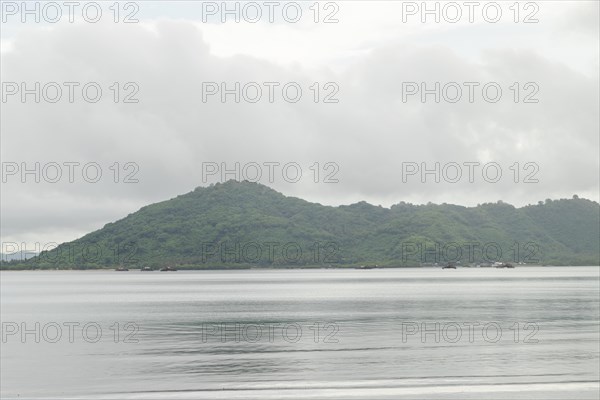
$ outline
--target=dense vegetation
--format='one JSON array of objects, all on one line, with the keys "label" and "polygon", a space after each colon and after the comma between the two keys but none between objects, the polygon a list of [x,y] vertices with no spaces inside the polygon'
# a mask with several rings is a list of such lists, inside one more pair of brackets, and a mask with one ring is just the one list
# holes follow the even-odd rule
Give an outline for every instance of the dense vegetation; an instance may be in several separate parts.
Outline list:
[{"label": "dense vegetation", "polygon": [[181,268],[200,268],[266,266],[352,266],[358,265],[405,266],[453,262],[468,264],[499,261],[548,265],[599,265],[600,207],[598,203],[580,198],[551,200],[520,208],[502,202],[484,204],[470,208],[446,204],[413,205],[402,202],[388,209],[371,205],[365,202],[339,207],[324,206],[283,195],[265,186],[255,183],[230,181],[193,191],[170,200],[144,207],[138,211],[70,243],[65,243],[30,260],[3,263],[2,268],[97,268],[123,266],[132,268],[144,266],[156,267],[171,265]]}]

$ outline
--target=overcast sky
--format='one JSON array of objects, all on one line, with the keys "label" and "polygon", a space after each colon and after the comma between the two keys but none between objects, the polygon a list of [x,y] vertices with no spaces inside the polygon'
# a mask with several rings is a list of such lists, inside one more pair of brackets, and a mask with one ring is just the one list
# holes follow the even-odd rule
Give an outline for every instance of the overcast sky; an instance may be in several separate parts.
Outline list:
[{"label": "overcast sky", "polygon": [[[221,180],[221,162],[231,171],[240,162],[240,178],[255,179],[257,163],[263,172],[260,182],[289,195],[328,205],[349,204],[363,200],[387,207],[401,201],[417,203],[451,203],[471,206],[501,200],[519,206],[550,198],[570,197],[574,194],[597,201],[599,188],[599,10],[597,1],[556,1],[520,2],[517,16],[511,2],[500,2],[501,15],[496,19],[496,7],[482,1],[469,18],[469,9],[458,1],[461,18],[455,22],[457,8],[439,2],[440,22],[432,15],[421,15],[420,2],[371,1],[303,2],[300,15],[295,5],[277,4],[269,22],[269,8],[262,1],[249,5],[240,2],[240,23],[223,14],[219,3],[157,1],[121,3],[117,24],[112,1],[101,3],[102,15],[97,23],[88,22],[77,7],[71,24],[66,6],[59,22],[53,23],[57,10],[41,3],[39,24],[32,15],[21,15],[20,2],[2,2],[1,47],[1,151],[3,174],[1,201],[2,242],[48,243],[72,240],[148,205]],[[221,83],[231,90],[240,82],[240,103],[235,103],[233,93],[221,98]],[[40,103],[31,92],[22,103],[22,89],[35,90],[35,82],[40,82]],[[34,173],[22,175],[23,167],[33,169],[40,162],[39,184]],[[439,162],[439,183],[434,172],[421,176],[422,167],[433,171]],[[102,88],[102,96],[94,104],[95,87]],[[440,84],[440,102],[435,102],[435,84]],[[88,6],[86,17],[93,21],[95,9]],[[433,92],[421,98],[422,83]],[[63,96],[53,104],[57,85]],[[87,84],[88,101],[82,97],[82,87]],[[93,183],[98,167],[103,176]],[[253,104],[259,87],[263,96]],[[55,179],[57,163],[63,176]],[[298,166],[303,176],[295,182]],[[69,102],[69,86],[73,91],[73,102]],[[87,175],[82,176],[82,167],[88,164]],[[123,23],[126,17],[139,23]],[[74,174],[69,183],[69,164]]]}]

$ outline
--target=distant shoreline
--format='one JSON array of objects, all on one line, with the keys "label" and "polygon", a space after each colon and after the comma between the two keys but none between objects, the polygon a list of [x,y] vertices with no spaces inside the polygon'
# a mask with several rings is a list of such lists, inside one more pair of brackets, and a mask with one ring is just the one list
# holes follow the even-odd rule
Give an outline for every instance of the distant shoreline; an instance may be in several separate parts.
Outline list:
[{"label": "distant shoreline", "polygon": [[[442,269],[444,266],[392,266],[363,268],[352,266],[340,267],[307,266],[297,267],[224,267],[202,268],[181,268],[176,271],[161,271],[157,268],[150,271],[143,271],[139,268],[131,268],[127,271],[115,271],[115,268],[98,268],[76,269],[15,269],[9,269],[1,268],[0,272],[17,272],[21,271],[36,272],[46,272],[50,271],[54,272],[69,271],[86,271],[126,272],[171,272],[204,271],[235,271],[260,270],[262,271],[269,270],[357,270],[362,271],[392,269],[396,270],[401,269],[421,269],[425,270]],[[577,267],[589,267],[600,268],[600,265],[532,265],[516,265],[514,269],[527,268],[531,267],[536,268]],[[485,267],[464,267],[458,266],[457,269],[505,269],[507,268]]]}]

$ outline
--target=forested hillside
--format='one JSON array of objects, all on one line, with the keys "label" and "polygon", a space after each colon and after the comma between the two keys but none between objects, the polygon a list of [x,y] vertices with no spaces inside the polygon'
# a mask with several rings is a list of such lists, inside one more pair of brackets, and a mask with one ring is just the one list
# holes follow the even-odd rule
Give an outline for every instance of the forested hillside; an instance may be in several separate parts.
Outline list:
[{"label": "forested hillside", "polygon": [[286,196],[260,184],[231,181],[200,188],[170,200],[150,205],[81,238],[29,260],[3,263],[2,268],[101,268],[121,265],[130,267],[175,265],[181,268],[198,268],[267,266],[353,266],[357,265],[406,266],[452,262],[458,262],[464,265],[498,261],[548,265],[599,265],[600,207],[598,203],[579,198],[554,200],[519,208],[501,202],[484,204],[470,208],[446,204],[413,205],[402,202],[387,209],[362,202],[347,206],[329,207]]}]

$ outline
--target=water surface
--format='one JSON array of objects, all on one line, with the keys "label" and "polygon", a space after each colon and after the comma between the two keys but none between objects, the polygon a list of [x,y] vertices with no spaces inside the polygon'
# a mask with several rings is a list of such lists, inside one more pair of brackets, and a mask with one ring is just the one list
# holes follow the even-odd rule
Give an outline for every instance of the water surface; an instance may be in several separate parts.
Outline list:
[{"label": "water surface", "polygon": [[523,267],[508,269],[297,270],[194,271],[187,272],[27,271],[1,273],[1,317],[3,330],[0,373],[2,397],[153,398],[429,398],[541,398],[599,398],[599,267]]}]

